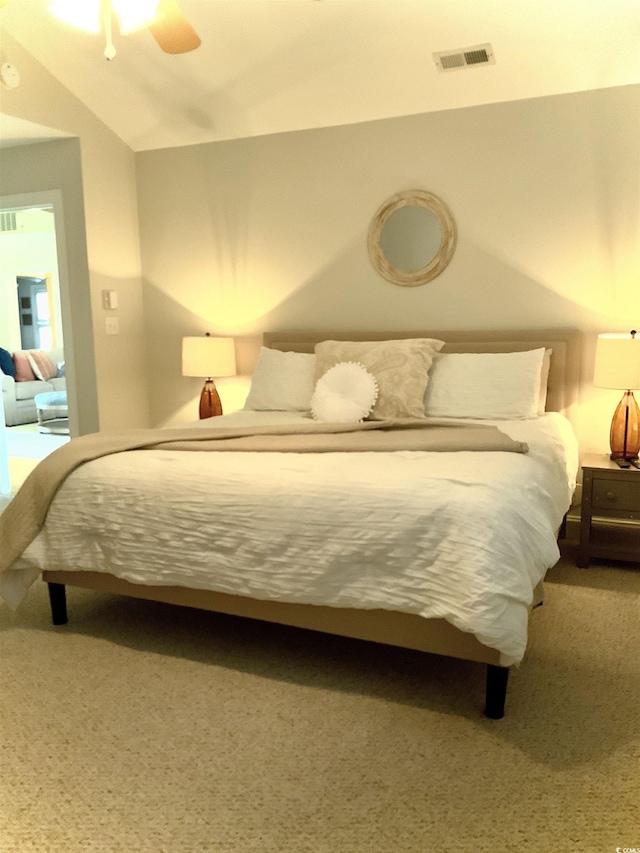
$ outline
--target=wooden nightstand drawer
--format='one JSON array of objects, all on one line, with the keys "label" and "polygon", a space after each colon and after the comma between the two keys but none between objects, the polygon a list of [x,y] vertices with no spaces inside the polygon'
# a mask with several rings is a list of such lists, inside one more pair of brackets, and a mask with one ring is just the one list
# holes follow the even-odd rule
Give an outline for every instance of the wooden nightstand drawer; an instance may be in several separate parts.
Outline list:
[{"label": "wooden nightstand drawer", "polygon": [[628,510],[632,512],[640,512],[640,477],[636,478],[631,474],[629,482],[609,479],[593,478],[592,505],[594,509]]},{"label": "wooden nightstand drawer", "polygon": [[640,562],[640,470],[635,468],[625,469],[619,468],[611,459],[603,456],[586,456],[583,462],[583,484],[581,510],[580,543],[577,562],[580,567],[587,567],[592,557]]}]

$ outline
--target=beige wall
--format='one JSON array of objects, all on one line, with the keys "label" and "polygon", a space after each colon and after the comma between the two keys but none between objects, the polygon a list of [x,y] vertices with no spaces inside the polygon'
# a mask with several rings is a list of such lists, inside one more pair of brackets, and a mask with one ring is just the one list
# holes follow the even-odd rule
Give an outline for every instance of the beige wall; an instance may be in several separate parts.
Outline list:
[{"label": "beige wall", "polygon": [[[0,194],[31,192],[41,189],[61,189],[64,193],[66,234],[70,265],[77,261],[76,271],[83,266],[79,254],[84,253],[85,272],[69,282],[77,297],[73,299],[73,330],[76,371],[86,379],[79,396],[84,400],[90,398],[94,358],[97,381],[97,407],[94,401],[93,423],[104,430],[147,426],[149,422],[146,364],[137,212],[134,154],[121,141],[7,34],[2,33],[3,60],[13,63],[20,71],[21,83],[17,89],[2,92],[2,112],[31,122],[65,131],[78,139],[47,142],[48,152],[65,151],[56,167],[48,153],[43,155],[33,149],[41,146],[25,145],[18,149],[5,149],[0,156],[17,158],[22,151],[23,170],[0,168]],[[106,336],[101,296],[102,289],[117,290],[119,298],[118,318],[120,329],[119,336]],[[59,185],[64,174],[69,175],[76,168],[75,184]],[[75,161],[69,146],[76,144]],[[65,328],[65,344],[69,343],[69,330]],[[26,166],[30,162],[35,167],[35,174]],[[60,179],[54,179],[54,165]]]},{"label": "beige wall", "polygon": [[[263,329],[438,329],[574,327],[585,331],[584,382],[578,425],[583,450],[606,450],[608,426],[619,393],[591,388],[595,333],[604,330],[625,330],[640,323],[640,209],[640,86],[619,88],[381,121],[358,125],[140,153],[137,164],[146,325],[151,367],[151,418],[156,425],[192,419],[200,382],[180,377],[180,336],[207,331],[239,335],[240,370],[250,373]],[[420,288],[399,288],[378,277],[369,263],[365,239],[370,218],[385,197],[409,188],[429,189],[447,201],[457,222],[460,240],[452,263],[439,278]],[[240,380],[219,381],[223,402],[230,406],[243,402]]]}]

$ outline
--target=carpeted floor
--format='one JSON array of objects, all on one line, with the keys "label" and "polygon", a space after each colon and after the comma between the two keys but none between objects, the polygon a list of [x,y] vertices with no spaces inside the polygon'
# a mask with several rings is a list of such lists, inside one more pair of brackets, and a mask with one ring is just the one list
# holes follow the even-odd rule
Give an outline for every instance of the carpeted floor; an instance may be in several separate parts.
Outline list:
[{"label": "carpeted floor", "polygon": [[40,433],[38,424],[26,424],[13,427],[6,427],[6,433],[7,449],[9,457],[33,459],[41,460],[63,444],[69,441],[69,435],[63,435]]},{"label": "carpeted floor", "polygon": [[10,488],[9,494],[2,494],[0,488],[0,514],[30,472],[39,462],[56,449],[70,440],[68,435],[41,434],[37,423],[6,427],[5,436],[9,460]]},{"label": "carpeted floor", "polygon": [[250,621],[70,589],[70,625],[60,628],[50,626],[45,586],[39,581],[17,613],[0,608],[1,733],[0,754],[0,849],[3,853],[459,853],[614,853],[617,847],[640,847],[640,564],[575,569],[569,554],[550,574],[545,605],[533,614],[530,648],[522,666],[511,674],[505,719],[491,722],[482,716],[483,666]]}]

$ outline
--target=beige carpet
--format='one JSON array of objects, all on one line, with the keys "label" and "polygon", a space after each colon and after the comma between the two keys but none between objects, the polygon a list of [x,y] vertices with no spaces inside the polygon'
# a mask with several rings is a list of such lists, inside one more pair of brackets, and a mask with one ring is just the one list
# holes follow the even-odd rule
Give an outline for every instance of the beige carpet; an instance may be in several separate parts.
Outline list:
[{"label": "beige carpet", "polygon": [[483,666],[205,613],[76,590],[69,590],[70,625],[55,629],[50,624],[45,585],[38,582],[16,615],[0,608],[1,733],[0,756],[0,853],[417,853],[522,853],[614,853],[617,847],[640,847],[640,565],[575,569],[567,559],[550,573],[546,604],[533,615],[530,649],[522,667],[511,675],[505,719],[491,722],[482,716]]}]

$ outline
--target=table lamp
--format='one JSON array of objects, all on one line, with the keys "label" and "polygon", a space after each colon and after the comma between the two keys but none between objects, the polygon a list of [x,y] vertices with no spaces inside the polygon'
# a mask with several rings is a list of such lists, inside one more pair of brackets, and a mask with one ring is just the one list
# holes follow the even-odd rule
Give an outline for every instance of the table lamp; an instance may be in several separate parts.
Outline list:
[{"label": "table lamp", "polygon": [[213,377],[223,377],[235,375],[236,371],[234,342],[232,338],[222,337],[212,337],[208,332],[205,336],[193,337],[184,337],[182,341],[182,376],[189,376],[206,378],[200,399],[199,410],[199,419],[222,415],[222,405],[214,382]]},{"label": "table lamp", "polygon": [[636,339],[637,330],[633,330],[628,334],[600,334],[597,339],[594,378],[594,385],[598,387],[623,390],[625,392],[613,415],[610,434],[611,459],[617,462],[620,467],[638,466],[636,462],[640,448],[640,411],[632,390],[640,388],[640,339]]}]

